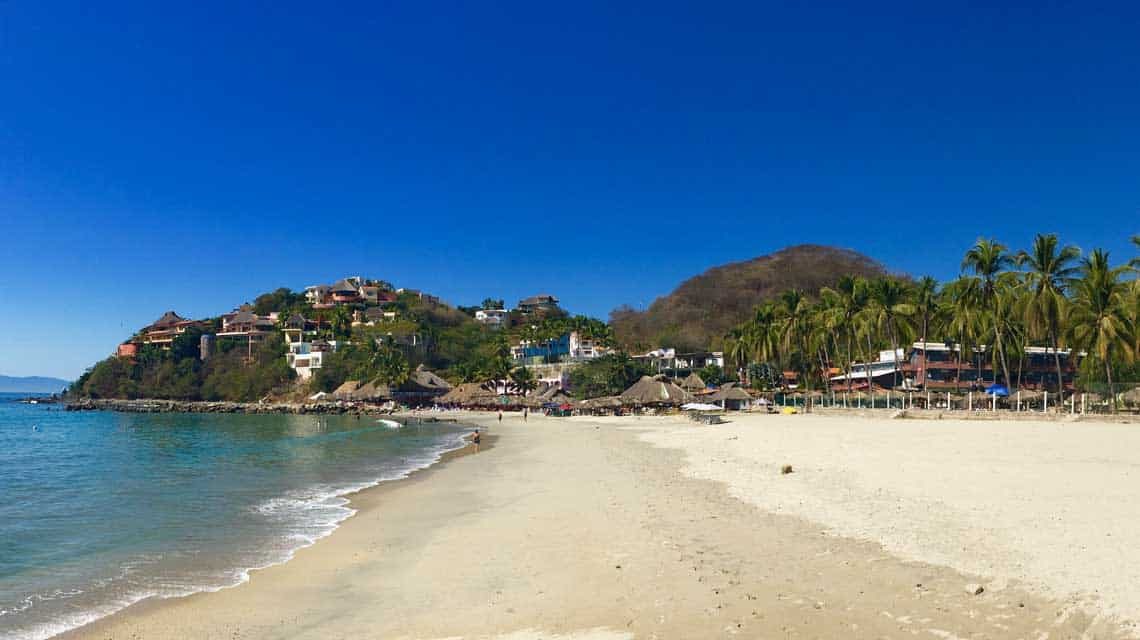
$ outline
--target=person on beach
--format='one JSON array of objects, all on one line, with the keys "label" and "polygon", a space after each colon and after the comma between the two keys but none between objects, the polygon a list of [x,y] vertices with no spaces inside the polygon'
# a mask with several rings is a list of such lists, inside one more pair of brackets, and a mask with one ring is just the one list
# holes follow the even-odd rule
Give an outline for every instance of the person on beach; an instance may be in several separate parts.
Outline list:
[{"label": "person on beach", "polygon": [[472,442],[475,447],[475,451],[477,454],[479,450],[479,446],[481,438],[480,433],[477,428],[472,435]]},{"label": "person on beach", "polygon": [[523,418],[524,420],[524,424],[527,420],[528,414],[528,408],[524,408]]},{"label": "person on beach", "polygon": [[500,410],[498,413],[498,422],[501,423],[502,421],[502,413]]}]

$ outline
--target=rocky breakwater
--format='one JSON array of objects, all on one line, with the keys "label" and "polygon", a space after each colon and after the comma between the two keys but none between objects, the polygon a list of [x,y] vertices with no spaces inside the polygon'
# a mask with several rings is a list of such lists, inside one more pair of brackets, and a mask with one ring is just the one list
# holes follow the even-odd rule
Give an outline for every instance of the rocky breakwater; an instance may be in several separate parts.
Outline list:
[{"label": "rocky breakwater", "polygon": [[351,414],[389,413],[378,407],[349,402],[287,403],[251,403],[161,400],[143,399],[134,400],[115,399],[82,399],[68,402],[65,408],[69,411],[113,411],[139,413],[234,413],[257,414]]}]

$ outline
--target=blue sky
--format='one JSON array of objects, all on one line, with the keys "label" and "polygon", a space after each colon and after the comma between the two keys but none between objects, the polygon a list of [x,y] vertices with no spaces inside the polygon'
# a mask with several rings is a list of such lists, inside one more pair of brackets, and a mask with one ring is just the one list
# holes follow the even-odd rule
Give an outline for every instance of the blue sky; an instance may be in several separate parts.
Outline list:
[{"label": "blue sky", "polygon": [[703,268],[803,242],[835,244],[866,252],[898,271],[954,276],[962,253],[980,234],[1025,247],[1035,231],[1059,232],[1065,241],[1129,257],[1127,235],[1140,232],[1140,7],[1134,4],[1039,3],[943,8],[920,3],[790,6],[764,3],[388,3],[37,3],[3,3],[0,133],[0,374],[75,376],[137,328],[172,308],[187,316],[215,315],[278,285],[298,288],[353,273],[436,292],[454,304],[552,291],[572,310],[604,317],[618,304],[644,305]]}]

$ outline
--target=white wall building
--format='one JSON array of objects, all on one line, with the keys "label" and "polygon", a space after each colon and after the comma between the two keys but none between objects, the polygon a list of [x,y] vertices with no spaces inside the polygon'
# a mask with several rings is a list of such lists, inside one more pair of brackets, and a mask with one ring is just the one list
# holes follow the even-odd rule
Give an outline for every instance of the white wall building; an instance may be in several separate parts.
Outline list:
[{"label": "white wall building", "polygon": [[338,345],[337,341],[320,341],[312,342],[302,341],[288,343],[288,350],[286,357],[288,365],[296,372],[298,377],[303,380],[308,380],[316,369],[322,368],[324,359],[327,355],[336,351]]},{"label": "white wall building", "polygon": [[507,321],[508,313],[505,309],[480,309],[475,312],[474,319],[482,324],[496,328],[500,327]]}]

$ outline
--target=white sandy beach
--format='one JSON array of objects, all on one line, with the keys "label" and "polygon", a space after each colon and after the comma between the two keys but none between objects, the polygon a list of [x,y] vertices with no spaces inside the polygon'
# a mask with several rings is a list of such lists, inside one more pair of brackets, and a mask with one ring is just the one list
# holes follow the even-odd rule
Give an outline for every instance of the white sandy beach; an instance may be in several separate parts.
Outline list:
[{"label": "white sandy beach", "polygon": [[[489,447],[400,482],[361,492],[353,501],[359,512],[332,535],[282,565],[254,573],[248,584],[216,593],[143,604],[67,635],[74,638],[475,638],[575,640],[738,637],[1129,638],[1140,612],[1140,446],[1140,431],[1129,425],[925,421],[830,417],[734,416],[731,424],[701,428],[679,418],[533,418],[476,419],[490,428]],[[796,467],[790,476],[778,473],[782,463]]]},{"label": "white sandy beach", "polygon": [[[662,426],[644,434],[645,441],[685,451],[685,474],[725,483],[731,494],[765,510],[798,516],[820,524],[837,535],[876,542],[898,557],[939,564],[988,577],[991,590],[1014,580],[1046,591],[1053,597],[1100,608],[1108,613],[1140,620],[1140,424],[859,419],[806,416],[746,416],[717,428],[718,438],[699,430]],[[769,472],[783,464],[793,464],[797,473],[785,479]]]}]

